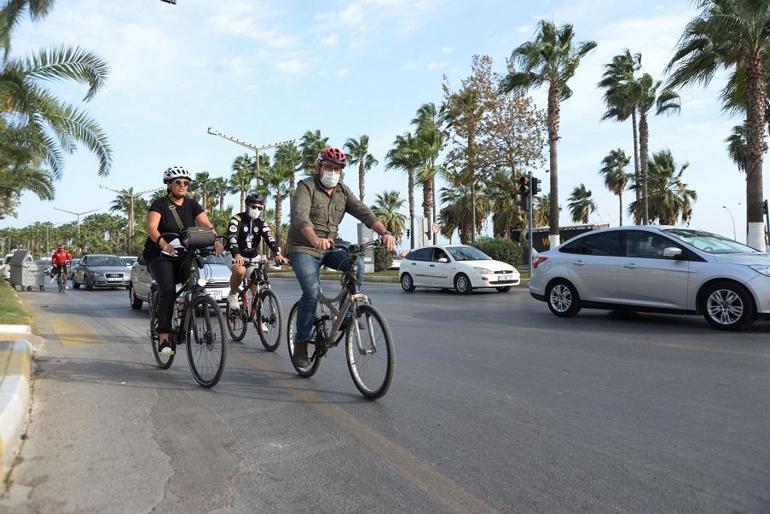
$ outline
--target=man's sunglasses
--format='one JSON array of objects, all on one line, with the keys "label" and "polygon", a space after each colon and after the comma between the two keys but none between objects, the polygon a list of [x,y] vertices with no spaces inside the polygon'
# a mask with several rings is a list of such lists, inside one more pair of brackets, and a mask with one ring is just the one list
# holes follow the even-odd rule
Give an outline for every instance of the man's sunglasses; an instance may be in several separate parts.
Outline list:
[{"label": "man's sunglasses", "polygon": [[179,186],[189,187],[190,183],[190,181],[189,180],[185,180],[177,179],[173,181],[173,183],[174,185]]},{"label": "man's sunglasses", "polygon": [[252,209],[262,210],[263,208],[263,206],[261,205],[254,204],[247,206]]}]

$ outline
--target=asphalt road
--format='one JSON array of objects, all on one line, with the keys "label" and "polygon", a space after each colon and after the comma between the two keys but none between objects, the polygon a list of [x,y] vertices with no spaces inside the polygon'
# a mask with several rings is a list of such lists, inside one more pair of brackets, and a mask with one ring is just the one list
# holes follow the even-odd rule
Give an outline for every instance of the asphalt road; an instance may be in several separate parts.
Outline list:
[{"label": "asphalt road", "polygon": [[[131,311],[125,291],[72,291],[23,294],[36,314],[37,331],[45,340],[38,354],[32,417],[22,455],[0,509],[16,512],[567,512],[770,512],[770,324],[759,324],[750,332],[734,334],[712,331],[701,318],[585,311],[573,319],[558,319],[520,288],[507,294],[480,293],[465,297],[448,292],[426,291],[404,294],[396,284],[372,284],[366,288],[389,321],[396,342],[397,362],[394,384],[386,397],[374,403],[361,399],[348,374],[342,347],[332,350],[313,379],[299,379],[288,361],[285,339],[276,353],[264,352],[252,328],[244,345],[230,344],[224,379],[211,391],[194,383],[183,350],[170,371],[156,369],[147,339],[148,310]],[[275,279],[285,315],[300,293],[293,279]]]}]

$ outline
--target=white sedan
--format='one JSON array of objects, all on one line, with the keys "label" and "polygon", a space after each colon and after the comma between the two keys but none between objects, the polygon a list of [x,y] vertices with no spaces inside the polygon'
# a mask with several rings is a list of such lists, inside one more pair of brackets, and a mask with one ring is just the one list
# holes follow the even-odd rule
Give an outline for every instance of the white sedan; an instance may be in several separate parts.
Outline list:
[{"label": "white sedan", "polygon": [[476,248],[464,245],[427,246],[412,251],[400,262],[399,273],[401,286],[405,292],[412,292],[417,287],[454,288],[458,293],[467,294],[477,288],[495,288],[501,292],[508,292],[512,286],[520,284],[520,273],[510,264],[495,260]]}]

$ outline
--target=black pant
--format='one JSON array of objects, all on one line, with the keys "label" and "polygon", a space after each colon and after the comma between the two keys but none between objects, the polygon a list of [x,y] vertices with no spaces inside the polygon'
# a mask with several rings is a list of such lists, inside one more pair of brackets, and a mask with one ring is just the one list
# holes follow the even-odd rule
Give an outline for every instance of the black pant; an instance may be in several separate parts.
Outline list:
[{"label": "black pant", "polygon": [[158,329],[159,333],[171,333],[171,320],[176,291],[175,284],[184,282],[189,277],[189,262],[187,258],[174,258],[162,255],[152,260],[149,265],[149,269],[158,286]]}]

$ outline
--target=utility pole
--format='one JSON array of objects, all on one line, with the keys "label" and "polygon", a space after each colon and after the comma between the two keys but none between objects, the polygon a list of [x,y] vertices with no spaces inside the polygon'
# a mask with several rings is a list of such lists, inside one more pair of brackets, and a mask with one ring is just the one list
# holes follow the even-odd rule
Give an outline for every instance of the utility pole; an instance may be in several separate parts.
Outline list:
[{"label": "utility pole", "polygon": [[77,217],[77,236],[80,241],[80,217],[87,214],[93,213],[98,211],[99,209],[92,210],[79,212],[67,210],[55,207],[53,209],[63,212],[71,214]]},{"label": "utility pole", "polygon": [[132,249],[132,243],[135,230],[134,201],[137,198],[150,193],[155,192],[157,188],[146,190],[128,195],[128,190],[116,190],[100,184],[100,188],[116,193],[122,196],[128,196],[130,200],[129,203],[129,211],[128,230],[129,238],[127,246],[128,252],[131,256],[133,254]]}]

